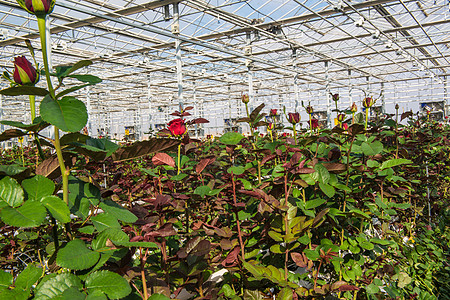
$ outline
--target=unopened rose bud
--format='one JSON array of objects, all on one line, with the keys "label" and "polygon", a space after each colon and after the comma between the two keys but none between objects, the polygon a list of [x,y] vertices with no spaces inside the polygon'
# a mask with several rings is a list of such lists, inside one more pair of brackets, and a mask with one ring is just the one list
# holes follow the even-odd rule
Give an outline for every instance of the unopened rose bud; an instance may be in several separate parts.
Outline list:
[{"label": "unopened rose bud", "polygon": [[368,108],[372,107],[375,102],[372,97],[366,97],[363,101],[363,107]]},{"label": "unopened rose bud", "polygon": [[277,114],[277,109],[271,109],[270,112],[270,116],[276,116]]},{"label": "unopened rose bud", "polygon": [[294,112],[296,113],[289,113],[288,116],[289,122],[292,124],[296,124],[300,122],[300,116],[298,112]]},{"label": "unopened rose bud", "polygon": [[337,119],[341,124],[345,119],[345,114],[343,113],[341,113],[337,115]]},{"label": "unopened rose bud", "polygon": [[50,14],[52,12],[55,5],[55,0],[17,0],[18,4],[23,8],[30,13],[40,17]]},{"label": "unopened rose bud", "polygon": [[306,111],[308,114],[312,114],[313,112],[313,107],[309,105],[306,107]]},{"label": "unopened rose bud", "polygon": [[357,106],[355,102],[354,101],[351,107],[351,111],[352,113],[356,113],[357,111]]},{"label": "unopened rose bud", "polygon": [[399,109],[399,105],[397,103],[395,106],[396,111],[397,110]]},{"label": "unopened rose bud", "polygon": [[14,62],[14,69],[13,78],[16,83],[22,85],[34,85],[38,80],[38,74],[36,70],[30,62],[23,56],[18,56],[20,57],[15,57]]},{"label": "unopened rose bud", "polygon": [[243,94],[241,98],[241,101],[246,104],[249,103],[249,95],[247,94]]}]

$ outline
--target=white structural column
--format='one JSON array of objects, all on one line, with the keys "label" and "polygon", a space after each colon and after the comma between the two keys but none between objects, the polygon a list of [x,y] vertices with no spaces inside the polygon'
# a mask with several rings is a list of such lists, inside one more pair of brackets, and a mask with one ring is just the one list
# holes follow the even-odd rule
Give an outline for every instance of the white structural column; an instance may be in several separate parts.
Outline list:
[{"label": "white structural column", "polygon": [[181,41],[178,37],[180,32],[179,17],[179,8],[178,3],[173,3],[173,16],[172,33],[177,36],[175,39],[176,57],[176,71],[177,75],[178,95],[178,99],[180,111],[183,107],[183,78],[182,71],[181,48]]},{"label": "white structural column", "polygon": [[349,68],[348,72],[349,80],[348,88],[349,86],[349,107],[351,107],[353,103],[353,86],[351,80],[351,71]]},{"label": "white structural column", "polygon": [[149,130],[150,132],[153,128],[152,122],[153,116],[152,98],[151,85],[151,78],[150,74],[147,74],[147,98],[149,114],[148,113],[149,126]]},{"label": "white structural column", "polygon": [[[194,111],[194,116],[195,118],[200,117],[199,115],[199,111],[196,94],[196,83],[195,79],[192,83],[193,89],[193,93]],[[195,133],[195,137],[198,138],[198,126],[199,128],[198,124],[195,124],[194,127]]]},{"label": "white structural column", "polygon": [[329,75],[329,62],[327,61],[325,61],[325,72],[326,86],[325,90],[327,103],[327,128],[331,128],[332,127],[331,118],[331,98],[329,84],[330,86]]},{"label": "white structural column", "polygon": [[86,89],[86,102],[88,118],[87,126],[88,134],[89,135],[93,134],[92,131],[92,114],[91,101],[90,86],[87,86]]},{"label": "white structural column", "polygon": [[386,112],[385,97],[384,82],[381,82],[380,87],[381,97],[380,101],[381,99],[381,113],[383,114],[387,113]]},{"label": "white structural column", "polygon": [[253,80],[253,76],[252,67],[253,66],[249,65],[247,74],[248,76],[248,82],[249,100],[249,108],[251,112],[253,110],[254,98]]},{"label": "white structural column", "polygon": [[294,77],[294,86],[295,100],[295,104],[294,111],[297,112],[298,112],[299,108],[299,88],[298,86],[299,82],[298,78],[298,74],[297,73]]},{"label": "white structural column", "polygon": [[444,106],[445,104],[444,111],[444,116],[449,116],[450,112],[450,100],[448,94],[448,83],[447,76],[445,76],[443,77],[444,95]]},{"label": "white structural column", "polygon": [[[3,120],[3,96],[4,95],[0,94],[0,120]],[[0,124],[0,133],[3,133],[4,129],[4,125],[2,124]],[[1,148],[5,148],[4,146],[5,142],[1,142]],[[0,89],[3,89],[3,85],[1,83],[0,85]]]}]

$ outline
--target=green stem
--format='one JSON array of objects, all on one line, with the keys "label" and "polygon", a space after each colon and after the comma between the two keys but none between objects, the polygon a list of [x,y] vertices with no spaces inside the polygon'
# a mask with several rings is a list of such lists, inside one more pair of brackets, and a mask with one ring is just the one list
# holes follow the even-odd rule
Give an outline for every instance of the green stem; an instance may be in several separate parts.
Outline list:
[{"label": "green stem", "polygon": [[294,137],[295,145],[297,145],[297,137],[296,128],[296,124],[293,124],[293,133]]},{"label": "green stem", "polygon": [[49,67],[47,54],[46,33],[46,22],[45,17],[37,17],[38,24],[40,37],[42,51],[44,66],[45,73],[48,87],[50,94],[53,99],[55,99],[55,93],[52,84],[50,76],[50,72]]},{"label": "green stem", "polygon": [[[47,54],[46,33],[46,22],[45,17],[37,17],[38,24],[42,51],[45,72],[47,84],[52,99],[56,101],[55,92],[53,88],[51,80]],[[59,132],[59,128],[54,125],[55,139],[54,144],[56,151],[59,165],[62,177],[63,189],[63,199],[66,204],[68,204],[68,178],[69,172],[66,168],[64,162],[60,143]]]},{"label": "green stem", "polygon": [[366,109],[365,124],[365,130],[367,130],[368,126],[368,120],[369,112],[370,108],[368,106]]},{"label": "green stem", "polygon": [[35,95],[29,95],[30,106],[31,116],[31,121],[33,122],[36,117],[35,100]]},{"label": "green stem", "polygon": [[177,175],[180,174],[181,168],[181,145],[182,144],[178,145],[178,151],[177,164],[178,168],[177,171]]},{"label": "green stem", "polygon": [[312,136],[312,129],[313,131],[312,126],[312,119],[311,114],[309,114],[309,118],[310,132]]},{"label": "green stem", "polygon": [[62,176],[63,190],[63,199],[66,204],[68,204],[68,176],[70,172],[70,171],[66,169],[64,162],[60,143],[59,130],[55,125],[54,128],[54,132],[55,136],[54,145],[56,150],[58,161]]},{"label": "green stem", "polygon": [[[248,123],[249,125],[252,139],[253,141],[254,131],[250,120]],[[248,107],[248,103],[245,103],[246,113],[248,118],[250,118],[249,108]]]},{"label": "green stem", "polygon": [[20,143],[21,152],[22,166],[25,167],[24,153],[23,148],[23,143]]}]

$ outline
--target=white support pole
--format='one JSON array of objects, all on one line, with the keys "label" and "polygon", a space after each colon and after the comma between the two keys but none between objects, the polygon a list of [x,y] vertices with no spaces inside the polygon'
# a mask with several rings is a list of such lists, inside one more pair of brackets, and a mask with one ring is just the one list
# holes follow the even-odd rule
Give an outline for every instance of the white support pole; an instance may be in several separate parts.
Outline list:
[{"label": "white support pole", "polygon": [[330,86],[329,75],[329,62],[327,61],[325,61],[325,72],[326,86],[325,90],[326,94],[327,106],[327,128],[331,128],[332,127],[331,118],[331,98],[329,84]]},{"label": "white support pole", "polygon": [[351,71],[349,68],[348,72],[349,80],[348,88],[349,86],[349,107],[351,107],[353,103],[353,86],[351,82]]},{"label": "white support pole", "polygon": [[449,116],[450,112],[450,100],[448,94],[448,83],[447,76],[444,76],[443,80],[444,92],[444,106],[445,104],[444,111],[444,116]]},{"label": "white support pole", "polygon": [[297,112],[298,112],[299,102],[299,94],[298,79],[298,75],[297,73],[294,77],[294,84],[295,100],[295,106],[294,111]]},{"label": "white support pole", "polygon": [[173,3],[173,16],[172,33],[176,35],[177,37],[175,40],[176,56],[176,71],[177,75],[178,95],[179,109],[182,110],[184,105],[183,100],[183,78],[182,71],[181,48],[181,40],[178,38],[180,30],[179,23],[179,10],[178,3]]},{"label": "white support pole", "polygon": [[151,83],[151,77],[149,73],[147,76],[147,99],[149,112],[148,116],[149,120],[149,131],[151,131],[153,129],[152,120],[153,122],[152,117],[153,113],[152,102]]},{"label": "white support pole", "polygon": [[249,108],[251,112],[253,110],[254,98],[253,80],[253,75],[251,66],[249,66],[248,69],[248,74],[247,72],[248,78],[248,82],[249,100]]},{"label": "white support pole", "polygon": [[88,85],[86,88],[86,102],[88,117],[88,121],[87,125],[88,135],[91,135],[92,133],[92,114],[91,101],[90,88]]},{"label": "white support pole", "polygon": [[385,94],[384,86],[384,82],[381,82],[380,86],[381,92],[380,90],[381,94],[381,113],[384,114],[386,113],[385,101],[385,97],[384,92]]}]

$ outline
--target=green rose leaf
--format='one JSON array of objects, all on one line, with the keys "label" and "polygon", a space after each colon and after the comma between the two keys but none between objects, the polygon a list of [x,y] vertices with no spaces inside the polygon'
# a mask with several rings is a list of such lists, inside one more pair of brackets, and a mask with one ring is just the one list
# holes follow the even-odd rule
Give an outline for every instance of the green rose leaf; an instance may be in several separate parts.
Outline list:
[{"label": "green rose leaf", "polygon": [[147,299],[150,300],[170,300],[170,298],[164,295],[157,293],[153,294]]},{"label": "green rose leaf", "polygon": [[74,270],[83,270],[91,267],[96,264],[99,259],[100,255],[98,252],[92,251],[88,249],[83,241],[78,239],[75,239],[66,244],[63,248],[59,250],[56,261],[57,264],[62,267]]},{"label": "green rose leaf", "polygon": [[110,200],[105,200],[104,202],[100,203],[100,208],[104,210],[107,213],[113,216],[117,219],[123,221],[123,222],[132,223],[136,222],[138,218],[132,213],[125,208],[114,202]]},{"label": "green rose leaf", "polygon": [[327,197],[331,198],[335,195],[335,191],[334,187],[328,184],[323,183],[319,182],[319,186],[320,188],[324,193]]},{"label": "green rose leaf", "polygon": [[89,275],[86,280],[85,285],[89,293],[98,290],[106,294],[110,298],[115,299],[122,298],[126,296],[131,293],[131,288],[128,283],[127,280],[118,274],[105,270],[101,271],[97,271]]},{"label": "green rose leaf", "polygon": [[35,298],[33,299],[39,300],[50,299],[54,299],[63,294],[68,289],[73,287],[79,289],[83,288],[80,279],[75,275],[68,273],[63,273],[40,283],[37,287],[35,291]]},{"label": "green rose leaf", "polygon": [[33,86],[29,86],[23,85],[25,86],[20,86],[7,88],[0,91],[0,94],[10,96],[28,95],[45,96],[49,94],[49,93],[46,89],[38,87]]},{"label": "green rose leaf", "polygon": [[41,175],[37,175],[29,179],[27,179],[22,182],[22,186],[27,194],[29,200],[37,200],[39,201],[42,197],[52,195],[55,189],[55,185],[53,181]]},{"label": "green rose leaf", "polygon": [[371,143],[364,142],[361,144],[361,148],[364,154],[370,156],[372,156],[381,153],[383,150],[383,144],[379,141],[375,141]]},{"label": "green rose leaf", "polygon": [[5,177],[0,180],[0,208],[8,205],[12,207],[16,207],[21,205],[24,200],[24,195],[23,191],[21,187],[16,180],[9,177]]},{"label": "green rose leaf", "polygon": [[99,232],[103,231],[108,228],[120,228],[120,224],[118,222],[116,217],[110,214],[105,212],[106,213],[101,213],[91,218],[93,224]]},{"label": "green rose leaf", "polygon": [[1,270],[0,271],[0,288],[5,287],[7,288],[12,284],[13,278],[12,274],[8,272]]},{"label": "green rose leaf", "polygon": [[17,288],[21,288],[25,290],[29,290],[39,279],[43,274],[43,270],[40,266],[39,268],[37,263],[31,263],[33,264],[28,264],[28,265],[17,277],[15,281],[15,285]]},{"label": "green rose leaf", "polygon": [[241,134],[236,132],[227,132],[219,138],[220,142],[227,145],[236,145],[245,137]]},{"label": "green rose leaf", "polygon": [[64,97],[60,100],[54,100],[48,94],[42,101],[40,105],[40,112],[41,116],[44,120],[66,132],[74,132],[79,131],[86,125],[88,117],[87,110],[83,102],[73,97],[69,96]]},{"label": "green rose leaf", "polygon": [[71,221],[70,215],[70,211],[66,203],[60,198],[56,196],[51,195],[49,196],[44,196],[41,201],[42,204],[46,207],[49,212],[54,218],[62,223],[67,223]]},{"label": "green rose leaf", "polygon": [[399,165],[406,164],[412,164],[412,161],[407,159],[391,159],[387,161],[385,161],[383,162],[380,168],[380,170],[381,170],[394,167]]},{"label": "green rose leaf", "polygon": [[43,222],[46,216],[46,210],[44,206],[40,202],[34,201],[26,201],[22,206],[18,208],[6,207],[0,211],[0,216],[3,221],[7,224],[12,226],[21,227],[27,228],[40,226]]}]

